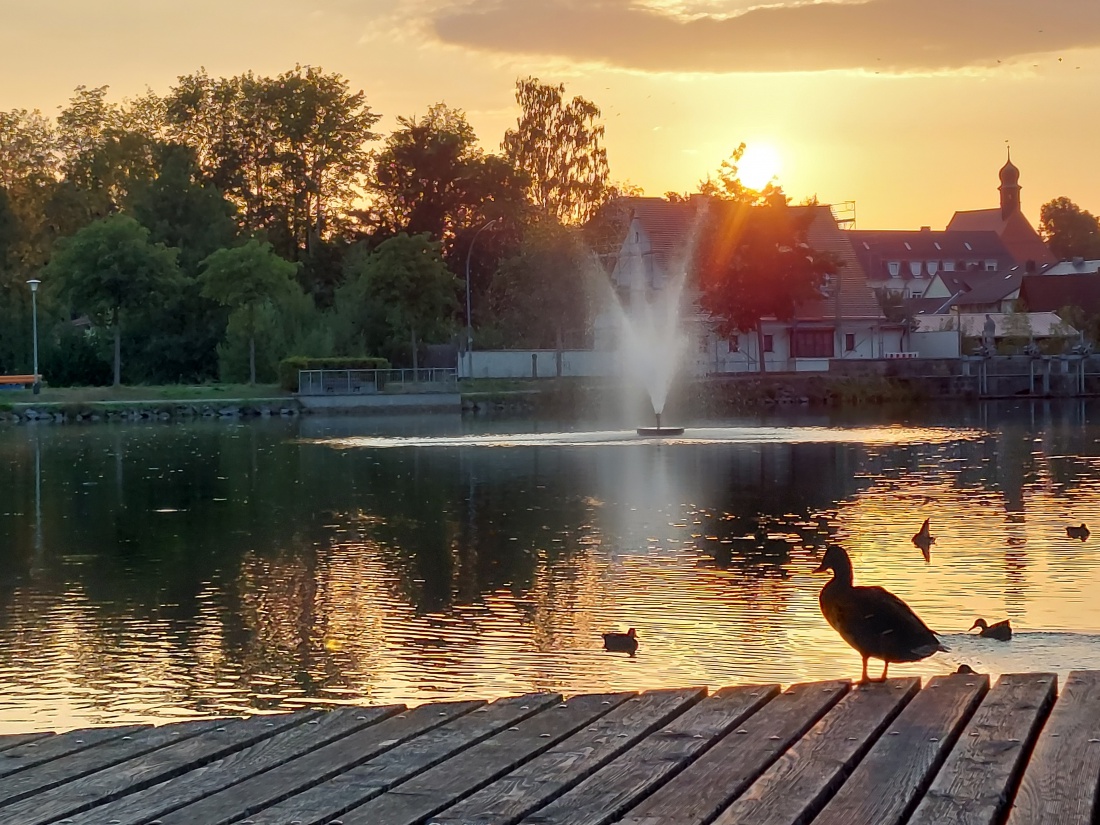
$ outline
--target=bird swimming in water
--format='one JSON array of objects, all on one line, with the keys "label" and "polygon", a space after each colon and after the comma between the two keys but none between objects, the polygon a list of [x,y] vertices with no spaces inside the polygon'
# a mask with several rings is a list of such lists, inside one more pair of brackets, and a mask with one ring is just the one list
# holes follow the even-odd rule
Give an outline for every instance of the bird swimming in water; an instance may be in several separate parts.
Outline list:
[{"label": "bird swimming in water", "polygon": [[932,544],[935,543],[935,539],[930,533],[930,519],[926,517],[920,529],[912,538],[912,543],[922,551],[926,563],[930,562],[930,549]]},{"label": "bird swimming in water", "polygon": [[861,681],[868,682],[867,666],[869,658],[881,659],[885,663],[880,681],[887,679],[888,664],[919,661],[939,651],[947,650],[929,627],[898,597],[881,587],[854,586],[852,565],[847,552],[839,545],[830,545],[815,573],[834,572],[831,580],[822,588],[819,599],[823,616],[845,641],[861,655],[863,662]]},{"label": "bird swimming in water", "polygon": [[1079,527],[1073,526],[1066,526],[1066,532],[1068,537],[1078,539],[1083,542],[1089,538],[1090,532],[1085,523],[1082,523]]},{"label": "bird swimming in water", "polygon": [[979,636],[993,639],[1001,641],[1009,641],[1012,637],[1012,632],[1009,620],[1004,620],[989,626],[984,619],[978,618],[969,630],[980,629]]},{"label": "bird swimming in water", "polygon": [[630,627],[626,633],[612,632],[602,634],[604,642],[604,649],[613,652],[622,652],[627,653],[631,656],[635,655],[638,645],[636,630]]}]

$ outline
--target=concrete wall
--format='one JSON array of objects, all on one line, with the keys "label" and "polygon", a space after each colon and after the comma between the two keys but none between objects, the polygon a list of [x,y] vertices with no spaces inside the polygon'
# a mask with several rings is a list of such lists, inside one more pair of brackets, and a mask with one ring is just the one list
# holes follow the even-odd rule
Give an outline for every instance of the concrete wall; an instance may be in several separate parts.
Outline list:
[{"label": "concrete wall", "polygon": [[[557,376],[557,352],[553,350],[513,350],[479,351],[474,350],[470,358],[461,358],[459,376],[465,378],[552,378]],[[562,375],[572,377],[593,377],[618,375],[622,372],[617,354],[613,352],[586,350],[564,350],[562,354]]]},{"label": "concrete wall", "polygon": [[298,396],[297,399],[303,408],[312,411],[344,412],[349,411],[378,411],[383,412],[404,409],[461,409],[461,395],[457,393],[426,393],[388,394],[382,393],[359,396],[353,395],[333,396]]},{"label": "concrete wall", "polygon": [[953,330],[943,330],[941,331],[915,332],[910,334],[910,349],[916,352],[923,358],[957,358],[960,354],[960,344],[958,332]]}]

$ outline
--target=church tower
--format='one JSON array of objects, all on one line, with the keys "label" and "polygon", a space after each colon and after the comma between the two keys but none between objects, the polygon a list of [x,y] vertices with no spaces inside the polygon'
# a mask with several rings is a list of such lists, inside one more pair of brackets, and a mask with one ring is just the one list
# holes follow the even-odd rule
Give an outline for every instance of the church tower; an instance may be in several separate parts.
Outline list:
[{"label": "church tower", "polygon": [[1020,212],[1020,200],[1019,169],[1012,163],[1009,149],[1008,160],[999,172],[1000,182],[999,190],[1000,194],[1000,211],[1002,220],[1007,220],[1015,213]]}]

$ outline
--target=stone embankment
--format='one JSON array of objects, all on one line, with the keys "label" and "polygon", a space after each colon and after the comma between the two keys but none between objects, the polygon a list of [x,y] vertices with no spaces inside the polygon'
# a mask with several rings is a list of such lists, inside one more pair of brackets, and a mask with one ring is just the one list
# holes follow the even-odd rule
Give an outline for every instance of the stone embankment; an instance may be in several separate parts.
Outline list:
[{"label": "stone embankment", "polygon": [[129,403],[107,402],[76,404],[69,403],[13,404],[9,409],[0,411],[0,421],[16,423],[61,423],[131,422],[212,419],[231,420],[251,418],[294,417],[303,413],[303,409],[295,399],[274,399],[270,401],[220,401],[216,403],[167,403],[137,402]]}]

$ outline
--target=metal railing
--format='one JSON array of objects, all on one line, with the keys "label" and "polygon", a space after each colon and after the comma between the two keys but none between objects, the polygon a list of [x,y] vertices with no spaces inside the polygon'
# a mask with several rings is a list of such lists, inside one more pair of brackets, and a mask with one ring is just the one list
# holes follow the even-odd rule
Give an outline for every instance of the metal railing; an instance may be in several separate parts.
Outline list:
[{"label": "metal railing", "polygon": [[457,370],[453,368],[422,368],[418,369],[360,370],[349,369],[321,370],[300,370],[298,378],[298,394],[303,395],[350,395],[389,392],[393,393],[430,392],[454,392],[457,388]]}]

